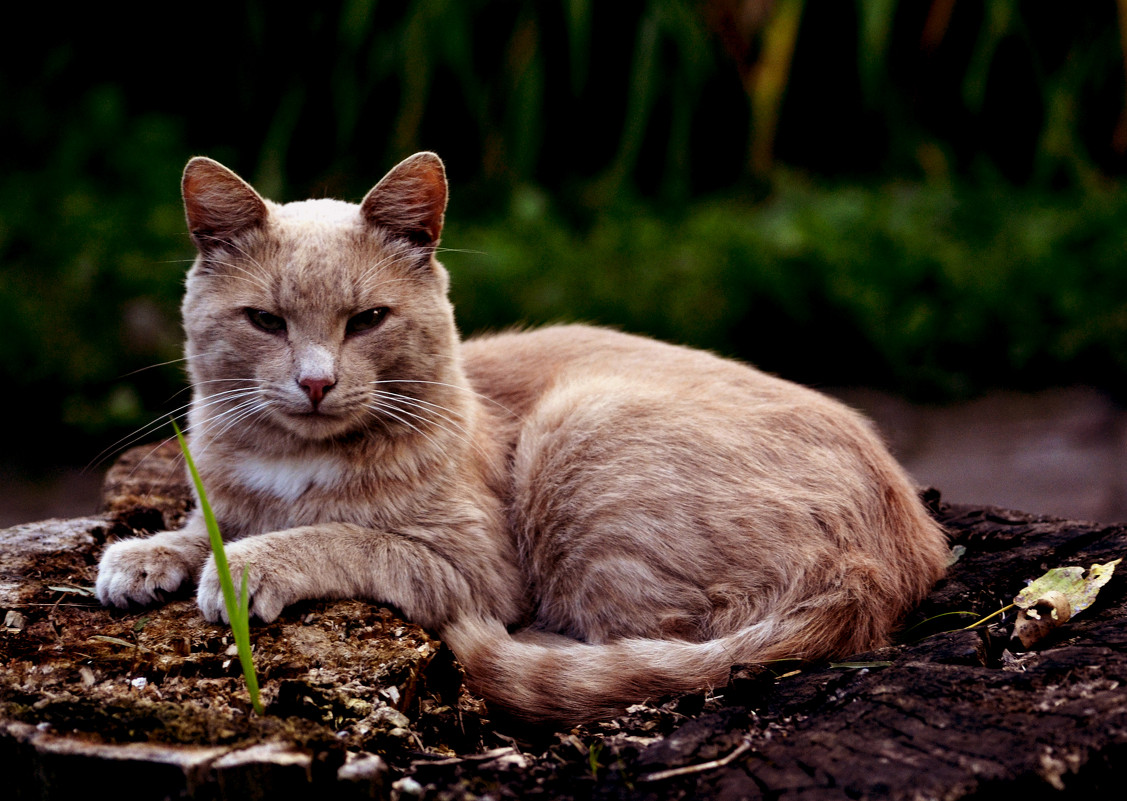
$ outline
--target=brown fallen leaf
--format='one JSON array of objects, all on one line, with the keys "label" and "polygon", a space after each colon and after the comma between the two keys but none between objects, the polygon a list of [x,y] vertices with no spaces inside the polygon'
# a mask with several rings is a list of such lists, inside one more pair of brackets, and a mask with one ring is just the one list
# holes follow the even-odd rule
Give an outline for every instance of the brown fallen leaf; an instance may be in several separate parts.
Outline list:
[{"label": "brown fallen leaf", "polygon": [[1020,610],[1015,621],[1013,637],[1020,641],[1023,648],[1028,649],[1041,640],[1051,631],[1069,620],[1072,614],[1069,598],[1061,591],[1049,590],[1030,603],[1028,607]]}]

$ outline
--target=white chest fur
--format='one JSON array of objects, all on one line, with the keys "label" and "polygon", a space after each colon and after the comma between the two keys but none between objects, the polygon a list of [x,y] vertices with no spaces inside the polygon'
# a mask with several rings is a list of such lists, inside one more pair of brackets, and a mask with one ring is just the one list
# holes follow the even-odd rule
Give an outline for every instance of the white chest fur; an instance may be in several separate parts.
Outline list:
[{"label": "white chest fur", "polygon": [[327,456],[310,457],[273,459],[267,458],[245,458],[236,469],[236,476],[246,488],[255,492],[267,494],[286,502],[293,502],[311,489],[326,490],[332,489],[342,482],[346,465],[338,458]]}]

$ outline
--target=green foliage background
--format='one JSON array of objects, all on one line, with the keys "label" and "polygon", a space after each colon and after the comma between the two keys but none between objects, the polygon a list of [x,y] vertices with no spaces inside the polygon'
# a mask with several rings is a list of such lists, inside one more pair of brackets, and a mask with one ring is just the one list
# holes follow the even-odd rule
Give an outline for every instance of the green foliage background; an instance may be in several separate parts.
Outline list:
[{"label": "green foliage background", "polygon": [[230,165],[276,200],[328,195],[357,200],[399,157],[432,148],[447,160],[453,191],[444,243],[463,331],[576,319],[614,325],[743,357],[782,375],[817,384],[864,383],[935,400],[964,396],[995,386],[1030,387],[1085,381],[1119,392],[1127,366],[1127,202],[1121,190],[1127,150],[1124,2],[1056,3],[874,0],[638,0],[600,4],[589,0],[331,0],[294,9],[248,2],[192,4],[171,24],[149,24],[147,8],[30,9],[39,18],[0,35],[0,366],[6,392],[7,458],[85,458],[187,401],[178,364],[139,371],[179,356],[178,298],[191,253],[178,200],[179,173],[188,156],[204,152]]}]

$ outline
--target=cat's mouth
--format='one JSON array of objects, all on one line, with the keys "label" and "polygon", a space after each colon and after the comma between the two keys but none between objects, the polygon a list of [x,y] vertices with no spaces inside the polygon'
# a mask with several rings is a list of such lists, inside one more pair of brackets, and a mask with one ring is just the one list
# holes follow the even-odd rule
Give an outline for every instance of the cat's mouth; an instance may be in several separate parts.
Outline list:
[{"label": "cat's mouth", "polygon": [[283,410],[286,417],[292,419],[305,422],[322,423],[339,422],[343,416],[338,412],[332,409],[325,409],[321,403],[316,407],[308,405],[287,408]]},{"label": "cat's mouth", "polygon": [[354,424],[349,416],[338,412],[307,408],[302,410],[295,409],[285,411],[279,420],[285,428],[303,438],[321,439],[338,435],[352,428]]}]

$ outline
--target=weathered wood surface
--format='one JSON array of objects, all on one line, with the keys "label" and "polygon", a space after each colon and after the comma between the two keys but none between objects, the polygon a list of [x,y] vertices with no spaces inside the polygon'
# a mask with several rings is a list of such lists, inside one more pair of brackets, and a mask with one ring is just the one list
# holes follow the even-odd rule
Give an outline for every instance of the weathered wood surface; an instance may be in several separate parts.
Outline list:
[{"label": "weathered wood surface", "polygon": [[[522,798],[594,798],[951,799],[1023,796],[1027,798],[1114,797],[1122,793],[1123,758],[1127,751],[1127,567],[1111,579],[1094,604],[1027,654],[1010,650],[1007,620],[971,630],[957,629],[976,619],[951,612],[984,616],[1009,603],[1026,582],[1053,567],[1107,562],[1127,553],[1127,527],[1058,520],[993,509],[948,506],[931,497],[933,510],[966,552],[911,619],[903,643],[849,660],[884,666],[777,665],[735,671],[731,685],[706,694],[653,701],[607,723],[567,732],[533,732],[496,725],[483,741],[492,751],[454,756],[428,751],[375,755],[275,742],[257,748],[96,743],[68,738],[24,721],[0,721],[0,773],[16,798],[68,798],[86,782],[119,775],[136,797],[256,798],[307,797],[312,790],[331,790],[335,797]],[[183,487],[176,479],[159,494],[165,504],[155,510],[108,508],[116,516],[180,516]],[[5,551],[4,582],[19,580],[16,558]]]},{"label": "weathered wood surface", "polygon": [[[684,723],[668,736],[635,752],[629,745],[616,746],[620,757],[597,781],[576,777],[575,795],[600,798],[943,799],[1015,797],[1116,797],[1123,792],[1127,750],[1127,579],[1119,574],[1104,588],[1096,604],[1058,630],[1037,651],[1021,654],[1007,650],[1007,625],[940,633],[850,660],[892,662],[885,668],[807,668],[790,677],[746,679],[723,691],[718,708]],[[1127,528],[1056,520],[993,509],[938,505],[936,513],[967,552],[924,604],[916,619],[963,610],[986,614],[1010,602],[1026,583],[1052,566],[1101,564],[1127,553]],[[515,781],[514,797],[531,794],[536,784],[528,772],[456,765],[426,772],[428,784],[451,785],[457,775],[475,774],[478,783]]]}]

